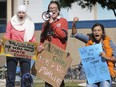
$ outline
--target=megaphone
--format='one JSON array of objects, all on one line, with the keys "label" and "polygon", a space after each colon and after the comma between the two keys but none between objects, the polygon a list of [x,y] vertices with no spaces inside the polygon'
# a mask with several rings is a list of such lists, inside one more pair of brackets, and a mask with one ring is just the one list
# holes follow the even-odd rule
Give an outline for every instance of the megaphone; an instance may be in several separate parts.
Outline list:
[{"label": "megaphone", "polygon": [[46,11],[42,13],[42,19],[45,21],[49,20],[50,18],[53,14],[54,13]]}]

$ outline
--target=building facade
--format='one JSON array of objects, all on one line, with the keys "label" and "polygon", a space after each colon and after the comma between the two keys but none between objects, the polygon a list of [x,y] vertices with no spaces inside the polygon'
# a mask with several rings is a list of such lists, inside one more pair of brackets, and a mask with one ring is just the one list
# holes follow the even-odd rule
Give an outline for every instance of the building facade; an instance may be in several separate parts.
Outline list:
[{"label": "building facade", "polygon": [[[74,60],[72,64],[76,64],[80,62],[80,56],[79,58],[78,48],[79,48],[85,45],[85,44],[77,40],[70,38],[71,30],[72,23],[73,17],[77,16],[80,19],[78,23],[77,22],[78,31],[87,34],[85,33],[89,33],[91,31],[90,28],[94,25],[92,24],[99,22],[97,23],[102,23],[105,27],[108,34],[112,39],[114,42],[115,44],[116,42],[116,38],[115,40],[116,34],[116,19],[112,11],[108,11],[101,8],[99,7],[101,6],[97,5],[91,11],[87,9],[81,9],[81,7],[77,6],[77,5],[75,2],[70,10],[62,8],[61,11],[61,16],[65,17],[68,21],[69,25],[69,38],[68,42],[67,51],[70,52],[73,59]],[[25,4],[28,8],[28,12],[33,21],[34,21],[35,25],[35,29],[37,30],[35,34],[36,34],[37,42],[39,42],[40,34],[41,30],[41,26],[44,21],[43,20],[41,16],[44,11],[47,11],[47,7],[49,3],[52,0],[0,0],[0,38],[2,38],[5,31],[6,24],[15,13],[16,13],[17,7],[18,6],[21,4]]]}]

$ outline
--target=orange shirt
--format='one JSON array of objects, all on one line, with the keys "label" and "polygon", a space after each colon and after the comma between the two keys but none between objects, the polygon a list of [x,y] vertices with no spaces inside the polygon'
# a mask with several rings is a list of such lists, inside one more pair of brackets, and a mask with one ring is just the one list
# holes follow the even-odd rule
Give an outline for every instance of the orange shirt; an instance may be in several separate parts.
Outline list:
[{"label": "orange shirt", "polygon": [[[52,30],[54,34],[50,36],[51,38],[51,42],[61,48],[65,50],[66,49],[67,41],[64,39],[67,37],[68,33],[68,23],[66,19],[62,18],[61,18],[59,19],[58,19],[54,22],[51,24],[50,25],[50,30]],[[44,31],[48,29],[46,29],[44,28],[45,22],[42,27],[42,33],[40,43],[40,45],[44,43],[45,40],[48,40],[48,36],[44,35]]]}]

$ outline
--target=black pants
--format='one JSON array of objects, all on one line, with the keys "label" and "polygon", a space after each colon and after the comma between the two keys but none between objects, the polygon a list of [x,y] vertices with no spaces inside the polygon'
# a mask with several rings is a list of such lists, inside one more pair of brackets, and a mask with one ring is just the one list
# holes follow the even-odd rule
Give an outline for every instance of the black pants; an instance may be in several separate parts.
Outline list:
[{"label": "black pants", "polygon": [[[53,87],[53,86],[46,82],[45,83],[45,87]],[[65,87],[64,80],[63,80],[60,86],[61,87]]]},{"label": "black pants", "polygon": [[[21,78],[25,73],[30,73],[30,66],[31,60],[29,59],[20,58],[6,57],[7,65],[7,76],[6,83],[6,87],[15,87],[15,79],[16,73],[16,69],[18,62],[19,62],[21,69],[21,76],[22,74]],[[23,85],[21,81],[21,86],[22,87],[23,87],[22,84]]]}]

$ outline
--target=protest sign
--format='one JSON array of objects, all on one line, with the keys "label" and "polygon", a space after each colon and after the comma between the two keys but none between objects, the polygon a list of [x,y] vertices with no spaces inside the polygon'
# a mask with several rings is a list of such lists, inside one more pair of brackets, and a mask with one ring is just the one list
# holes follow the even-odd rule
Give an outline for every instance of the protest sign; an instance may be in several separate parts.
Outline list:
[{"label": "protest sign", "polygon": [[67,53],[62,49],[56,46],[50,42],[45,42],[44,44],[45,50],[44,50],[39,54],[38,59],[39,60],[37,60],[35,65],[36,65],[37,72],[37,76],[50,84],[54,87],[60,87],[60,85],[62,81],[63,80],[66,73],[67,73],[67,69],[68,69],[72,61],[72,58],[69,56],[67,56]]},{"label": "protest sign", "polygon": [[100,44],[95,44],[97,45],[93,45],[85,47],[80,48],[79,51],[81,59],[83,66],[87,79],[88,83],[90,84],[100,82],[106,80],[110,80],[110,78],[111,80],[110,75],[107,64],[105,60],[105,59],[100,56],[100,52],[103,52],[102,47],[102,45]]},{"label": "protest sign", "polygon": [[1,55],[9,56],[22,58],[26,58],[36,60],[37,56],[37,45],[39,44],[35,43],[25,42],[20,42],[12,40],[3,39],[3,43],[4,43],[2,47]]}]

